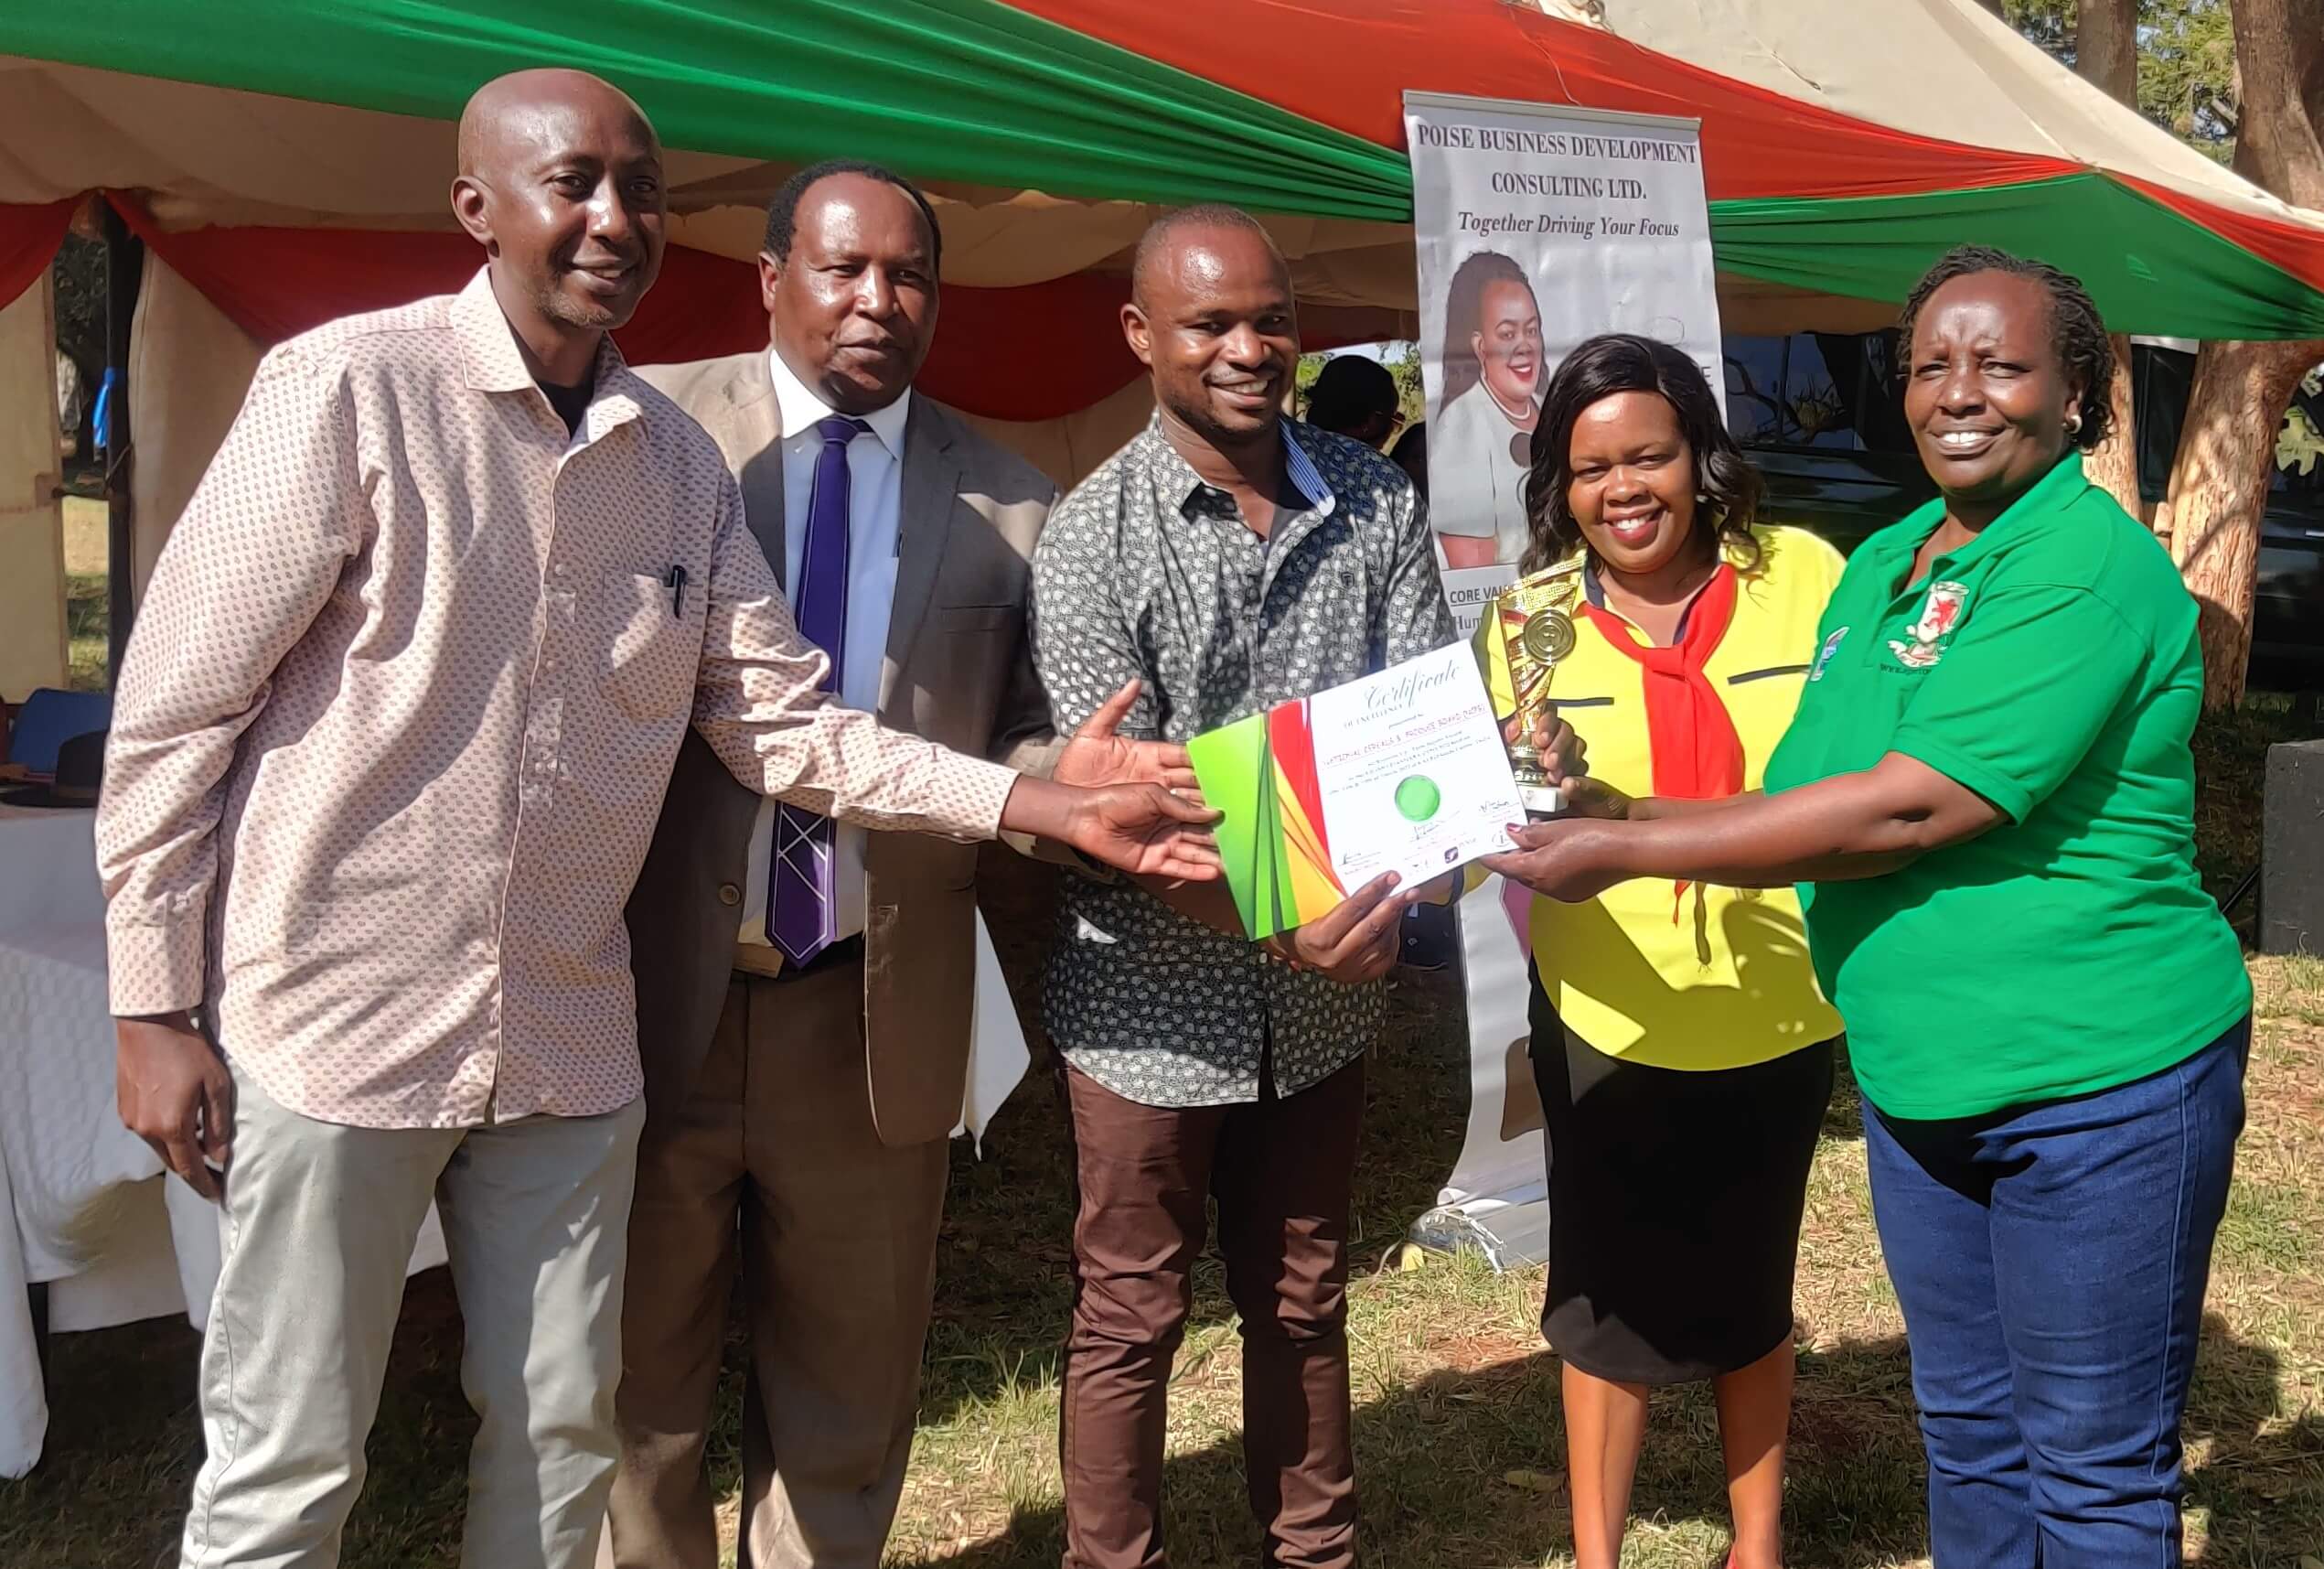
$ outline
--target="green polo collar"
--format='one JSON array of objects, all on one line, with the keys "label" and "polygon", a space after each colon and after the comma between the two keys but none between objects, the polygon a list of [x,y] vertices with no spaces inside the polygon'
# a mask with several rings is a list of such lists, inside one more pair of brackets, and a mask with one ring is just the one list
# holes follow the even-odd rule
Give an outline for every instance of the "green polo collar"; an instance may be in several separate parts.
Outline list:
[{"label": "green polo collar", "polygon": [[[2061,513],[2091,489],[2080,450],[2071,449],[2000,515],[1965,544],[1931,563],[1930,577],[1976,564],[2004,543]],[[1909,561],[1944,518],[1944,503],[1941,497],[1913,512],[1882,546],[1885,555]],[[1893,570],[1885,578],[1898,596],[1919,588],[1920,583],[1900,584]]]}]

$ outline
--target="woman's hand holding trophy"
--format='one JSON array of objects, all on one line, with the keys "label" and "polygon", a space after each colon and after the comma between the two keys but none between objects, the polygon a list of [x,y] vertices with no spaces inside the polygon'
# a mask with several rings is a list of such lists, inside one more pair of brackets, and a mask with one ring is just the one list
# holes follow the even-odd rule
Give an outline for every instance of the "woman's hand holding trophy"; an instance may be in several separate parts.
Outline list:
[{"label": "woman's hand holding trophy", "polygon": [[1532,575],[1497,593],[1487,604],[1478,624],[1477,652],[1491,686],[1496,653],[1506,668],[1512,707],[1503,725],[1519,798],[1532,818],[1566,815],[1623,816],[1629,801],[1622,793],[1586,777],[1586,748],[1569,724],[1558,716],[1550,687],[1557,664],[1572,652],[1578,640],[1572,614],[1582,589],[1581,563],[1578,559]]}]

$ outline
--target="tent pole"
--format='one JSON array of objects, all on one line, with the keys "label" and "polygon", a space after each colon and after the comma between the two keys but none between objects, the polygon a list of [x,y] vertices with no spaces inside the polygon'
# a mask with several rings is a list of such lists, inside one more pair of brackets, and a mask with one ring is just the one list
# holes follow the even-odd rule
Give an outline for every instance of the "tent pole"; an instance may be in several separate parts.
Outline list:
[{"label": "tent pole", "polygon": [[107,254],[106,371],[105,376],[104,485],[108,509],[108,683],[117,681],[133,618],[134,513],[129,484],[134,451],[129,409],[128,385],[131,329],[141,278],[145,248],[109,201],[101,197],[98,203]]}]

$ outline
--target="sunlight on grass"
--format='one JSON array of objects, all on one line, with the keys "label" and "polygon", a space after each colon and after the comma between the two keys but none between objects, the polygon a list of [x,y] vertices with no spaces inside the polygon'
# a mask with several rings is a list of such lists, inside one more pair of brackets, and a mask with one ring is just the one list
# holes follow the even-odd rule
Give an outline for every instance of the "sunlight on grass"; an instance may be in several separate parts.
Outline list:
[{"label": "sunlight on grass", "polygon": [[108,685],[108,639],[109,613],[106,575],[101,572],[94,574],[70,573],[67,579],[68,685],[75,691],[103,691]]},{"label": "sunlight on grass", "polygon": [[[1366,1569],[1536,1569],[1570,1564],[1558,1363],[1539,1345],[1540,1271],[1495,1274],[1473,1256],[1398,1267],[1402,1229],[1433,1200],[1460,1145],[1466,1094],[1466,1025],[1455,975],[1399,977],[1386,1039],[1374,1055],[1355,1203],[1350,1349]],[[2287,1569],[2324,1549],[2324,960],[2258,959],[2250,1115],[2210,1295],[2189,1420],[2190,1546],[2203,1565]],[[929,1569],[1052,1569],[1063,1552],[1057,1455],[1058,1350],[1070,1303],[1071,1149],[1045,1064],[1001,1108],[981,1160],[956,1148],[913,1467],[887,1564]],[[1906,1569],[1924,1564],[1923,1476],[1901,1318],[1872,1228],[1857,1094],[1844,1075],[1812,1173],[1797,1289],[1799,1372],[1787,1509],[1791,1561],[1804,1569]],[[181,1318],[56,1338],[48,1459],[25,1483],[0,1485],[0,1565],[65,1569],[167,1563],[200,1446],[191,1402],[195,1338]],[[369,1478],[341,1560],[350,1569],[433,1569],[456,1561],[470,1417],[458,1390],[458,1308],[441,1270],[412,1281],[370,1455]],[[1240,1471],[1240,1344],[1216,1261],[1194,1271],[1193,1316],[1171,1386],[1166,1504],[1172,1561],[1188,1569],[1231,1569],[1258,1557]],[[1704,1569],[1726,1548],[1724,1488],[1708,1389],[1658,1396],[1638,1479],[1629,1569]],[[2255,761],[2289,722],[2287,708],[2206,731],[2205,860],[2216,883],[2247,864]],[[980,893],[1021,1009],[1036,1021],[1039,965],[1051,927],[1047,874],[992,849]],[[734,1325],[709,1453],[729,1563],[736,1527],[744,1338]],[[2253,789],[2240,808],[2219,792]]]},{"label": "sunlight on grass", "polygon": [[63,501],[63,555],[67,580],[68,686],[74,690],[101,691],[108,686],[107,510],[103,501],[68,496]]},{"label": "sunlight on grass", "polygon": [[2324,1026],[2324,958],[2308,954],[2294,954],[2281,959],[2280,981],[2262,1001],[2263,1009],[2271,1007],[2308,1025]]},{"label": "sunlight on grass", "polygon": [[2238,1177],[2231,1190],[2230,1209],[2222,1224],[2216,1244],[2219,1266],[2224,1269],[2258,1267],[2284,1273],[2306,1271],[2316,1257],[2314,1195],[2293,1187]]}]

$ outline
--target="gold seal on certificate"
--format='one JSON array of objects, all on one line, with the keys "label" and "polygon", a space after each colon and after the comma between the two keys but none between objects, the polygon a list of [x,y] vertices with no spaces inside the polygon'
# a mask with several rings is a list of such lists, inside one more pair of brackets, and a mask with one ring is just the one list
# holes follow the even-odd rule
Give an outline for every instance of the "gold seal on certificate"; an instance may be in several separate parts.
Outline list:
[{"label": "gold seal on certificate", "polygon": [[1530,815],[1548,816],[1563,809],[1562,792],[1549,783],[1543,760],[1532,739],[1549,699],[1554,667],[1575,650],[1577,633],[1570,611],[1580,596],[1581,563],[1578,557],[1525,577],[1496,594],[1480,623],[1480,634],[1499,636],[1507,663],[1518,736],[1507,746],[1520,800]]}]

